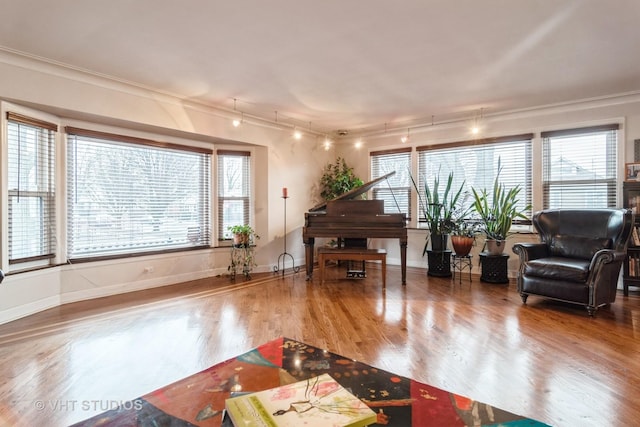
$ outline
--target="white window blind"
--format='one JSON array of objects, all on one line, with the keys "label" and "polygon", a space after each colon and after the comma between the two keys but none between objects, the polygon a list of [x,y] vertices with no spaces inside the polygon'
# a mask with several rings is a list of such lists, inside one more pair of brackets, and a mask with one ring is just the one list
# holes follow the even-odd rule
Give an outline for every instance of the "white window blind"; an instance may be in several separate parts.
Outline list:
[{"label": "white window blind", "polygon": [[68,159],[68,250],[70,259],[108,257],[208,246],[210,242],[210,172],[211,150],[201,149],[67,127]]},{"label": "white window blind", "polygon": [[[444,190],[450,172],[453,172],[453,189],[457,189],[464,183],[464,195],[463,206],[470,206],[473,202],[472,188],[479,192],[485,189],[492,198],[494,181],[500,165],[502,169],[499,178],[508,190],[520,184],[521,189],[517,206],[521,209],[531,205],[532,193],[532,181],[531,177],[532,163],[532,150],[531,146],[532,134],[516,135],[430,146],[418,147],[418,188],[422,191],[426,182],[431,188],[436,177],[440,178],[440,193]],[[425,219],[421,211],[419,221],[424,223]],[[531,210],[524,215],[531,218]]]},{"label": "white window blind", "polygon": [[217,150],[217,174],[218,228],[218,241],[230,240],[234,238],[227,228],[234,225],[251,225],[250,213],[251,199],[251,166],[251,152],[226,150]]},{"label": "white window blind", "polygon": [[55,155],[55,136],[57,125],[17,114],[8,111],[7,116],[7,132],[8,154],[7,168],[8,176],[8,252],[10,264],[55,258],[55,239],[55,193],[54,189]]},{"label": "white window blind", "polygon": [[372,180],[380,177],[395,171],[395,174],[375,186],[372,190],[372,195],[373,199],[384,200],[384,213],[404,213],[410,220],[411,208],[411,183],[410,179],[411,153],[411,148],[402,148],[404,149],[370,152],[371,170],[371,176]]},{"label": "white window blind", "polygon": [[617,203],[617,138],[618,124],[544,132],[541,134],[543,141],[543,208],[598,208],[615,207]]}]

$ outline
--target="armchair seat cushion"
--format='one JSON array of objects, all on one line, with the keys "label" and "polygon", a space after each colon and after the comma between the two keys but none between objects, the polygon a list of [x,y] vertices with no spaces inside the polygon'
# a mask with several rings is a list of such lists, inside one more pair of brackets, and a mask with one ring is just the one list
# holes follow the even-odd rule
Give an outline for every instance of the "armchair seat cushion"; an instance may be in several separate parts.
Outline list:
[{"label": "armchair seat cushion", "polygon": [[589,273],[590,260],[574,258],[556,257],[541,258],[543,259],[532,260],[525,263],[523,267],[525,276],[529,276],[555,280],[559,280],[580,283],[585,283]]}]

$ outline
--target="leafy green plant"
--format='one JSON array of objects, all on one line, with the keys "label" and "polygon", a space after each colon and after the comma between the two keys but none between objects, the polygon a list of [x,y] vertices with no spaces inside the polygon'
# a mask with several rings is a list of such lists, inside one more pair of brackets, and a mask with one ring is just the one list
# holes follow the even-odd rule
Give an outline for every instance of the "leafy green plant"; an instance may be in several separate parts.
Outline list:
[{"label": "leafy green plant", "polygon": [[320,194],[323,200],[327,201],[331,200],[355,188],[362,186],[364,183],[360,178],[356,176],[352,168],[348,166],[343,158],[338,157],[335,163],[325,165],[320,181]]},{"label": "leafy green plant", "polygon": [[454,215],[459,208],[459,203],[463,194],[464,181],[457,190],[453,190],[453,172],[451,172],[444,187],[443,191],[440,191],[440,180],[439,175],[434,178],[433,184],[430,188],[425,179],[423,190],[421,193],[413,177],[410,175],[412,183],[418,195],[418,201],[419,207],[426,220],[430,232],[436,234],[445,234],[451,231],[452,226],[454,222]]},{"label": "leafy green plant", "polygon": [[[441,184],[439,174],[434,178],[431,188],[425,180],[422,192],[419,188],[413,177],[410,175],[413,186],[418,195],[418,201],[419,207],[426,220],[431,234],[436,235],[448,234],[454,227],[457,211],[459,215],[465,216],[465,210],[461,208],[460,203],[462,201],[464,182],[456,189],[453,188],[453,171],[448,176],[447,180],[442,189],[440,187]],[[428,236],[423,251],[423,255],[426,253],[430,236]]]},{"label": "leafy green plant", "polygon": [[522,209],[518,209],[517,203],[519,202],[518,196],[521,190],[520,184],[508,190],[505,185],[499,181],[499,177],[502,167],[499,161],[498,166],[498,172],[494,180],[493,191],[490,196],[485,188],[479,192],[472,188],[474,199],[473,208],[480,218],[482,222],[483,231],[486,235],[488,239],[501,240],[505,240],[507,237],[512,225],[513,219],[518,218],[527,219],[524,213],[530,209],[530,205]]},{"label": "leafy green plant", "polygon": [[236,234],[242,234],[249,235],[254,234],[255,236],[255,232],[253,229],[250,225],[234,225],[227,228],[231,233]]},{"label": "leafy green plant", "polygon": [[474,237],[482,231],[480,224],[476,221],[465,217],[466,218],[459,218],[453,221],[451,228],[450,235],[454,236]]},{"label": "leafy green plant", "polygon": [[[256,239],[260,239],[260,236],[256,234],[253,228],[249,225],[233,225],[226,228],[234,235],[239,235],[244,236],[240,243],[247,243],[251,244]],[[237,244],[239,243],[234,243]]]}]

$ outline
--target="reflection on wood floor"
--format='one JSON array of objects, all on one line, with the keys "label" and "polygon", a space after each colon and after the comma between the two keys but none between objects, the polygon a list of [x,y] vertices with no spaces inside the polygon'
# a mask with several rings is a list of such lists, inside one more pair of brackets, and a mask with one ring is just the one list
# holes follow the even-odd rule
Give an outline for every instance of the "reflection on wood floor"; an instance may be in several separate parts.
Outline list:
[{"label": "reflection on wood floor", "polygon": [[326,284],[306,281],[304,273],[282,275],[269,273],[254,276],[252,281],[231,283],[225,276],[134,293],[70,304],[0,326],[0,424],[27,426],[62,426],[77,422],[232,357],[282,335],[508,410],[556,426],[595,426],[632,425],[640,419],[640,300],[637,292],[625,298],[620,291],[616,303],[597,312],[596,318],[589,318],[584,308],[530,297],[526,306],[521,303],[513,279],[509,285],[485,284],[476,276],[459,284],[448,278],[427,277],[424,269],[407,269],[407,287],[400,286],[400,267],[388,266],[386,291],[382,289],[380,271],[376,265],[367,265],[367,279],[346,279],[343,267],[328,268]]}]

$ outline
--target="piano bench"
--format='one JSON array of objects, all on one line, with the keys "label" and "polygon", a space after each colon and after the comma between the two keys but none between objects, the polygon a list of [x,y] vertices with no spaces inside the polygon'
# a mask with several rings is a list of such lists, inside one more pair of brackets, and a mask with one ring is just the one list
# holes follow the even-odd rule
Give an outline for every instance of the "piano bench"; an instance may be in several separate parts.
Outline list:
[{"label": "piano bench", "polygon": [[331,260],[337,261],[342,260],[364,261],[371,260],[377,260],[381,261],[382,267],[382,278],[383,288],[386,288],[386,250],[382,249],[350,248],[329,248],[321,247],[317,249],[321,285],[323,282],[324,284],[325,266],[326,261]]}]

